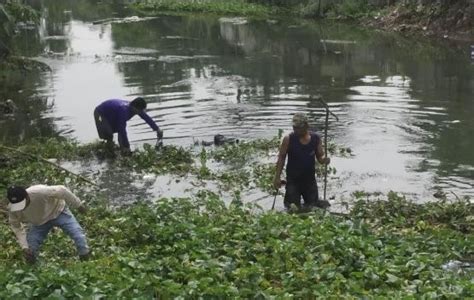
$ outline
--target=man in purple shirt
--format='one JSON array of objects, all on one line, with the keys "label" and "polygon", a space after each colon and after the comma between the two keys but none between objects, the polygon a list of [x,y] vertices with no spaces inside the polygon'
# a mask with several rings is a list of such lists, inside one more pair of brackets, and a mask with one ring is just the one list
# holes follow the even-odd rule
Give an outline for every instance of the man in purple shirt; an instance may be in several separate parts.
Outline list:
[{"label": "man in purple shirt", "polygon": [[105,140],[111,145],[113,142],[113,134],[118,132],[118,139],[120,147],[126,152],[130,152],[130,146],[127,135],[126,126],[127,121],[131,119],[134,115],[138,114],[157,134],[158,139],[163,138],[163,133],[149,115],[145,111],[147,104],[143,98],[139,97],[130,102],[118,99],[111,99],[103,102],[94,109],[94,116],[99,137]]}]

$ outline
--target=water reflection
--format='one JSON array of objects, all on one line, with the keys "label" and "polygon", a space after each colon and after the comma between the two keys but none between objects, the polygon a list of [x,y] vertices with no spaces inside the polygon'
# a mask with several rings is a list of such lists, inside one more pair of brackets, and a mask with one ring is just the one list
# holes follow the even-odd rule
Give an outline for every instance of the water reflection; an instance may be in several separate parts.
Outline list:
[{"label": "water reflection", "polygon": [[[473,65],[469,63],[469,52],[448,46],[365,30],[348,25],[261,21],[203,16],[165,16],[141,22],[92,24],[94,20],[125,15],[126,11],[118,0],[113,7],[94,1],[43,1],[44,14],[39,31],[24,33],[15,42],[25,55],[39,56],[53,68],[53,76],[39,75],[26,99],[32,103],[35,93],[55,100],[54,110],[40,106],[36,118],[50,121],[47,132],[66,132],[84,142],[97,139],[91,113],[99,101],[114,97],[131,98],[144,94],[150,103],[150,113],[165,131],[169,142],[185,145],[192,143],[193,138],[208,139],[217,133],[243,138],[270,137],[281,128],[289,131],[290,116],[297,111],[307,111],[313,120],[312,126],[320,131],[323,127],[322,108],[309,97],[320,92],[341,119],[340,123],[330,122],[330,134],[337,142],[352,147],[357,159],[336,159],[334,162],[339,172],[332,190],[341,194],[348,194],[358,189],[386,192],[390,190],[406,191],[422,198],[431,196],[433,186],[447,187],[462,195],[474,195],[474,157],[471,150],[474,146]],[[130,136],[138,147],[143,141],[155,138],[147,126],[136,119],[130,125]],[[0,124],[3,136],[13,136],[6,126],[29,128],[29,124],[17,125],[6,122]],[[11,98],[20,97],[17,93],[7,95]],[[20,89],[29,83],[22,81]]]}]

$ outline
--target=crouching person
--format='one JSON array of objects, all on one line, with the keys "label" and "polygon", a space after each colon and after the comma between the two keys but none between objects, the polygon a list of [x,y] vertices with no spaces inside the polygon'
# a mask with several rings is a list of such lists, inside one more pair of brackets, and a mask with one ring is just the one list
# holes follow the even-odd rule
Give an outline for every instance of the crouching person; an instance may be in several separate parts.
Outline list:
[{"label": "crouching person", "polygon": [[[76,208],[82,213],[86,211],[85,205],[68,189],[61,185],[55,186],[39,185],[35,185],[25,189],[25,188],[17,186],[11,187],[7,190],[9,221],[11,227],[22,249],[28,263],[34,263],[37,258],[39,250],[50,230],[54,227],[59,227],[74,241],[78,254],[81,259],[88,259],[90,252],[83,229],[78,222],[68,207]],[[28,230],[26,231],[24,225],[28,225]]]}]

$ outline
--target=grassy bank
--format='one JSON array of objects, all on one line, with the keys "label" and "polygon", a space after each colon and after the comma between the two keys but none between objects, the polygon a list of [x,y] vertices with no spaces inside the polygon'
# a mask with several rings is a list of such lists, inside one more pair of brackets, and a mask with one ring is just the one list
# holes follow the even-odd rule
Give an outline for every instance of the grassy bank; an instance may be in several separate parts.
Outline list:
[{"label": "grassy bank", "polygon": [[152,1],[139,2],[133,5],[134,8],[143,13],[150,14],[154,14],[172,12],[193,12],[202,13],[225,14],[244,16],[270,17],[285,16],[316,18],[324,17],[333,19],[346,18],[359,18],[377,14],[380,9],[370,5],[365,0],[328,1],[322,0],[320,6],[320,1],[316,0],[275,1],[259,0],[204,0],[200,1],[188,0],[181,0],[177,1],[169,0],[156,0]]},{"label": "grassy bank", "polygon": [[339,20],[349,20],[356,21],[368,26],[406,33],[418,32],[423,34],[447,37],[451,36],[472,40],[474,36],[472,18],[472,14],[474,10],[474,4],[463,1],[446,1],[420,5],[415,1],[393,1],[391,5],[384,4],[375,5],[371,2],[366,0],[342,0],[338,1],[314,0],[298,0],[290,1],[268,0],[205,0],[201,1],[185,0],[157,0],[136,3],[133,7],[139,12],[148,15],[154,15],[162,13],[180,13],[189,12],[239,16],[272,17],[286,17],[323,18]]},{"label": "grassy bank", "polygon": [[283,10],[278,7],[273,7],[265,5],[250,3],[245,0],[204,0],[200,1],[186,0],[174,1],[176,0],[158,0],[156,1],[139,2],[132,6],[138,11],[147,15],[173,12],[178,13],[194,12],[195,13],[205,13],[225,15],[251,16],[260,17],[268,17],[277,14],[282,14]]}]

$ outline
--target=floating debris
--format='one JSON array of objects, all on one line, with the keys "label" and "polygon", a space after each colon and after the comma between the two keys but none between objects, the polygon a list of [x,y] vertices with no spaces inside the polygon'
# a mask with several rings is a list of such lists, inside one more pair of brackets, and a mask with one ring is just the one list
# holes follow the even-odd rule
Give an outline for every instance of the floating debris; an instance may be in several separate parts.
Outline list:
[{"label": "floating debris", "polygon": [[166,55],[164,56],[160,56],[158,59],[159,62],[171,63],[175,63],[180,62],[191,59],[193,58],[190,56],[180,56],[170,55]]},{"label": "floating debris", "polygon": [[321,40],[322,43],[331,44],[356,44],[356,41],[340,40]]},{"label": "floating debris", "polygon": [[5,114],[10,114],[14,113],[17,109],[17,107],[14,102],[10,99],[7,99],[4,103],[0,103],[0,113]]},{"label": "floating debris", "polygon": [[248,20],[246,18],[240,17],[231,18],[229,17],[222,17],[224,18],[220,18],[219,21],[221,23],[230,23],[236,25],[243,25],[248,24]]},{"label": "floating debris", "polygon": [[152,61],[156,60],[156,58],[152,56],[131,55],[120,55],[108,56],[110,55],[103,56],[95,55],[96,62],[107,62],[124,63],[128,63],[144,61]]},{"label": "floating debris", "polygon": [[109,24],[114,23],[130,23],[146,21],[154,19],[156,19],[159,17],[146,17],[130,16],[132,17],[120,18],[110,18],[93,21],[92,24],[97,25]]},{"label": "floating debris", "polygon": [[128,55],[147,55],[157,54],[159,51],[155,49],[142,48],[126,47],[122,47],[114,51],[115,54]]},{"label": "floating debris", "polygon": [[446,271],[457,272],[462,273],[468,271],[474,271],[474,263],[458,261],[459,260],[450,260],[449,262],[443,265],[442,264],[442,269]]},{"label": "floating debris", "polygon": [[47,36],[42,39],[46,40],[66,40],[70,37],[62,35],[58,35],[56,36]]},{"label": "floating debris", "polygon": [[187,37],[179,36],[165,36],[160,38],[162,38],[162,39],[179,40],[199,40],[196,38]]},{"label": "floating debris", "polygon": [[143,176],[143,180],[147,182],[154,182],[156,180],[156,176],[152,174],[148,174]]}]

